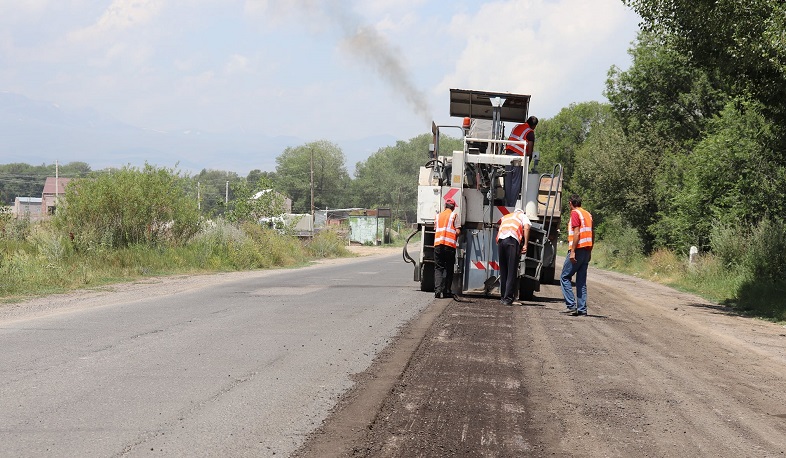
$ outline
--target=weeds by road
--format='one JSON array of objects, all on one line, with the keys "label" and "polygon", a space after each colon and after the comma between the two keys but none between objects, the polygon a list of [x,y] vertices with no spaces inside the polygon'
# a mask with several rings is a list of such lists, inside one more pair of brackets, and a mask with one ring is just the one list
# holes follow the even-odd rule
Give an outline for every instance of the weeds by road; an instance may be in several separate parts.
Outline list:
[{"label": "weeds by road", "polygon": [[235,225],[221,221],[203,225],[198,233],[185,244],[136,244],[125,247],[115,248],[98,244],[85,249],[77,246],[46,224],[31,225],[22,237],[0,237],[0,297],[5,301],[14,301],[29,297],[165,275],[249,270],[303,265],[316,259],[352,256],[346,247],[346,241],[333,231],[322,231],[310,239],[304,240],[253,224]]},{"label": "weeds by road", "polygon": [[687,292],[697,294],[708,300],[730,307],[737,313],[778,322],[786,322],[786,280],[774,280],[765,276],[758,276],[744,266],[727,262],[720,256],[710,253],[698,254],[691,263],[688,255],[681,255],[671,250],[659,249],[646,256],[639,253],[632,255],[621,254],[622,250],[612,243],[601,241],[593,251],[592,266],[623,273],[659,283]]}]

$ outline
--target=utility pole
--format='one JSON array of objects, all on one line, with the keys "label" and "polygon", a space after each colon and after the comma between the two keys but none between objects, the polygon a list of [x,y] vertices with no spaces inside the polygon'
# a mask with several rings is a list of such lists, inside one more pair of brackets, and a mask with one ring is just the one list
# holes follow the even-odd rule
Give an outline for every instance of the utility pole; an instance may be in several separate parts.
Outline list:
[{"label": "utility pole", "polygon": [[59,194],[59,163],[56,159],[55,187],[54,206],[54,214],[58,214],[57,213]]},{"label": "utility pole", "polygon": [[228,203],[228,195],[229,185],[229,181],[226,181],[225,198],[225,205],[229,204]]},{"label": "utility pole", "polygon": [[201,210],[201,182],[198,182],[198,190],[197,194],[198,206],[198,210],[202,211]]},{"label": "utility pole", "polygon": [[314,171],[313,164],[314,156],[313,147],[309,149],[311,153],[310,168],[310,182],[311,204],[311,231],[313,237],[314,231],[315,218],[314,207]]}]

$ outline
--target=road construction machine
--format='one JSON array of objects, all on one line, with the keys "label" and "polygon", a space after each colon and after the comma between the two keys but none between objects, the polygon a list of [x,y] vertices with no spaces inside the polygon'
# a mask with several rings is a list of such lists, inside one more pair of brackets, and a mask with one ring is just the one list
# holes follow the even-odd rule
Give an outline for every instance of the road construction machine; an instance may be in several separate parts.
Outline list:
[{"label": "road construction machine", "polygon": [[[434,241],[436,217],[444,208],[446,199],[453,199],[461,221],[451,290],[453,294],[499,296],[499,261],[496,239],[501,217],[518,207],[524,210],[532,223],[527,252],[520,257],[517,273],[519,300],[531,300],[541,284],[555,282],[556,248],[559,234],[562,182],[562,166],[558,164],[545,174],[538,171],[539,153],[534,151],[531,156],[505,155],[505,145],[527,143],[508,140],[505,134],[506,122],[514,126],[527,120],[531,95],[456,89],[450,89],[450,116],[462,118],[462,125],[432,125],[433,141],[429,149],[429,160],[420,168],[418,180],[417,225],[405,244],[403,251],[404,261],[414,264],[414,279],[423,291],[434,292]],[[513,167],[523,167],[524,172],[516,206],[505,206],[505,174],[511,171]],[[447,129],[459,129],[463,143],[463,150],[444,155],[440,154],[439,143],[441,132]],[[417,243],[418,254],[414,258],[409,252]]]}]

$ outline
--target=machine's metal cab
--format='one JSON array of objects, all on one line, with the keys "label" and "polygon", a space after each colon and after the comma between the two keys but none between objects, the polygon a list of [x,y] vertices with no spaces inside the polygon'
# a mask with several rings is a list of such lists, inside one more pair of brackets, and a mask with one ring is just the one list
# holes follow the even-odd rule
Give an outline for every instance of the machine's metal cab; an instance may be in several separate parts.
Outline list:
[{"label": "machine's metal cab", "polygon": [[[515,206],[504,206],[504,176],[512,165],[525,169],[516,205],[525,210],[532,224],[527,254],[519,260],[519,299],[530,299],[541,283],[554,281],[563,169],[558,165],[548,173],[537,172],[538,153],[533,153],[533,157],[504,155],[505,146],[511,143],[505,133],[505,122],[522,123],[527,121],[530,95],[450,89],[450,115],[465,120],[461,126],[431,126],[434,139],[428,162],[420,169],[418,187],[417,226],[404,248],[404,259],[415,266],[414,280],[419,281],[422,291],[434,291],[434,229],[436,216],[444,207],[445,200],[451,198],[456,201],[462,229],[458,241],[453,293],[493,295],[498,294],[499,265],[496,238],[500,220],[504,214],[514,211]],[[440,129],[459,129],[463,139],[463,150],[438,156]],[[418,260],[409,256],[408,243],[416,234],[421,234]]]}]

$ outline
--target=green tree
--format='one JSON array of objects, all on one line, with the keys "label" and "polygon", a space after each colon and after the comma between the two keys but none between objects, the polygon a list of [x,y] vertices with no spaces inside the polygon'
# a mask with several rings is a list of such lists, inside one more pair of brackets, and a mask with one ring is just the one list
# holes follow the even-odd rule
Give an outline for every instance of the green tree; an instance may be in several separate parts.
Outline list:
[{"label": "green tree", "polygon": [[56,226],[66,232],[72,234],[77,245],[86,248],[102,245],[108,247],[124,247],[136,244],[185,243],[199,228],[199,218],[196,199],[186,191],[190,188],[187,179],[172,169],[159,168],[146,164],[142,170],[127,166],[108,174],[95,174],[88,178],[74,180],[67,186],[64,202],[54,221]]},{"label": "green tree", "polygon": [[231,184],[234,200],[230,201],[226,216],[229,221],[238,222],[253,222],[258,223],[261,219],[279,216],[284,212],[284,197],[279,193],[273,191],[271,181],[264,177],[260,176],[257,182],[252,184],[244,180],[236,181]]},{"label": "green tree", "polygon": [[[393,146],[381,148],[365,161],[360,162],[356,165],[355,178],[352,183],[354,205],[366,208],[390,207],[395,218],[413,222],[416,216],[419,169],[429,160],[429,145],[432,140],[432,135],[424,134],[413,138],[407,142],[399,141]],[[440,142],[440,154],[449,155],[451,151],[463,149],[462,140],[442,135]]]},{"label": "green tree", "polygon": [[611,103],[614,112],[626,133],[645,132],[650,134],[639,138],[646,144],[663,151],[674,150],[687,150],[700,139],[708,121],[720,111],[728,99],[726,92],[727,84],[723,83],[716,71],[705,71],[692,66],[689,58],[683,53],[674,49],[660,36],[645,32],[639,34],[637,41],[629,53],[632,58],[632,65],[627,71],[620,71],[616,66],[610,69],[606,85],[605,95]]},{"label": "green tree", "polygon": [[291,198],[294,213],[311,213],[311,174],[313,157],[313,173],[314,207],[320,209],[345,207],[347,202],[347,191],[350,183],[350,179],[345,164],[345,156],[338,146],[325,140],[321,140],[296,147],[288,147],[276,160],[277,164],[274,185],[275,189]]},{"label": "green tree", "polygon": [[563,109],[554,117],[541,121],[536,130],[536,138],[535,149],[541,153],[541,170],[550,171],[557,162],[563,166],[563,179],[566,187],[570,190],[570,184],[574,169],[577,150],[581,148],[593,128],[608,121],[611,116],[611,109],[609,105],[596,102],[585,102],[578,104],[572,104],[568,107]]},{"label": "green tree", "polygon": [[578,150],[576,157],[576,168],[573,180],[574,191],[581,195],[586,207],[593,213],[594,219],[599,226],[605,220],[617,216],[637,231],[647,250],[652,245],[653,238],[649,230],[654,220],[657,210],[654,188],[654,178],[656,165],[647,151],[636,147],[636,141],[631,141],[625,133],[618,122],[612,119],[594,127],[587,139]]},{"label": "green tree", "polygon": [[643,28],[665,38],[670,46],[689,59],[693,67],[702,69],[708,73],[717,73],[720,79],[729,83],[732,88],[730,92],[734,97],[750,97],[760,103],[762,114],[777,126],[780,144],[786,144],[786,106],[783,102],[786,98],[786,2],[778,0],[622,0],[631,7],[643,18]]},{"label": "green tree", "polygon": [[74,161],[60,166],[59,171],[59,176],[75,178],[76,177],[85,177],[89,175],[92,171],[90,165],[84,162],[78,161]]},{"label": "green tree", "polygon": [[249,172],[246,178],[247,183],[254,184],[258,182],[260,178],[264,178],[273,182],[275,181],[275,172],[264,171],[264,172],[258,169],[254,169]]},{"label": "green tree", "polygon": [[683,248],[694,244],[701,247],[709,247],[711,229],[720,222],[734,222],[750,228],[770,216],[782,215],[786,209],[786,167],[782,164],[781,155],[774,147],[777,143],[771,123],[766,119],[757,103],[729,103],[720,115],[709,126],[709,135],[698,144],[691,155],[685,157],[679,162],[683,170],[680,186],[668,206],[661,210],[661,223],[657,227],[662,239],[670,245]]}]

